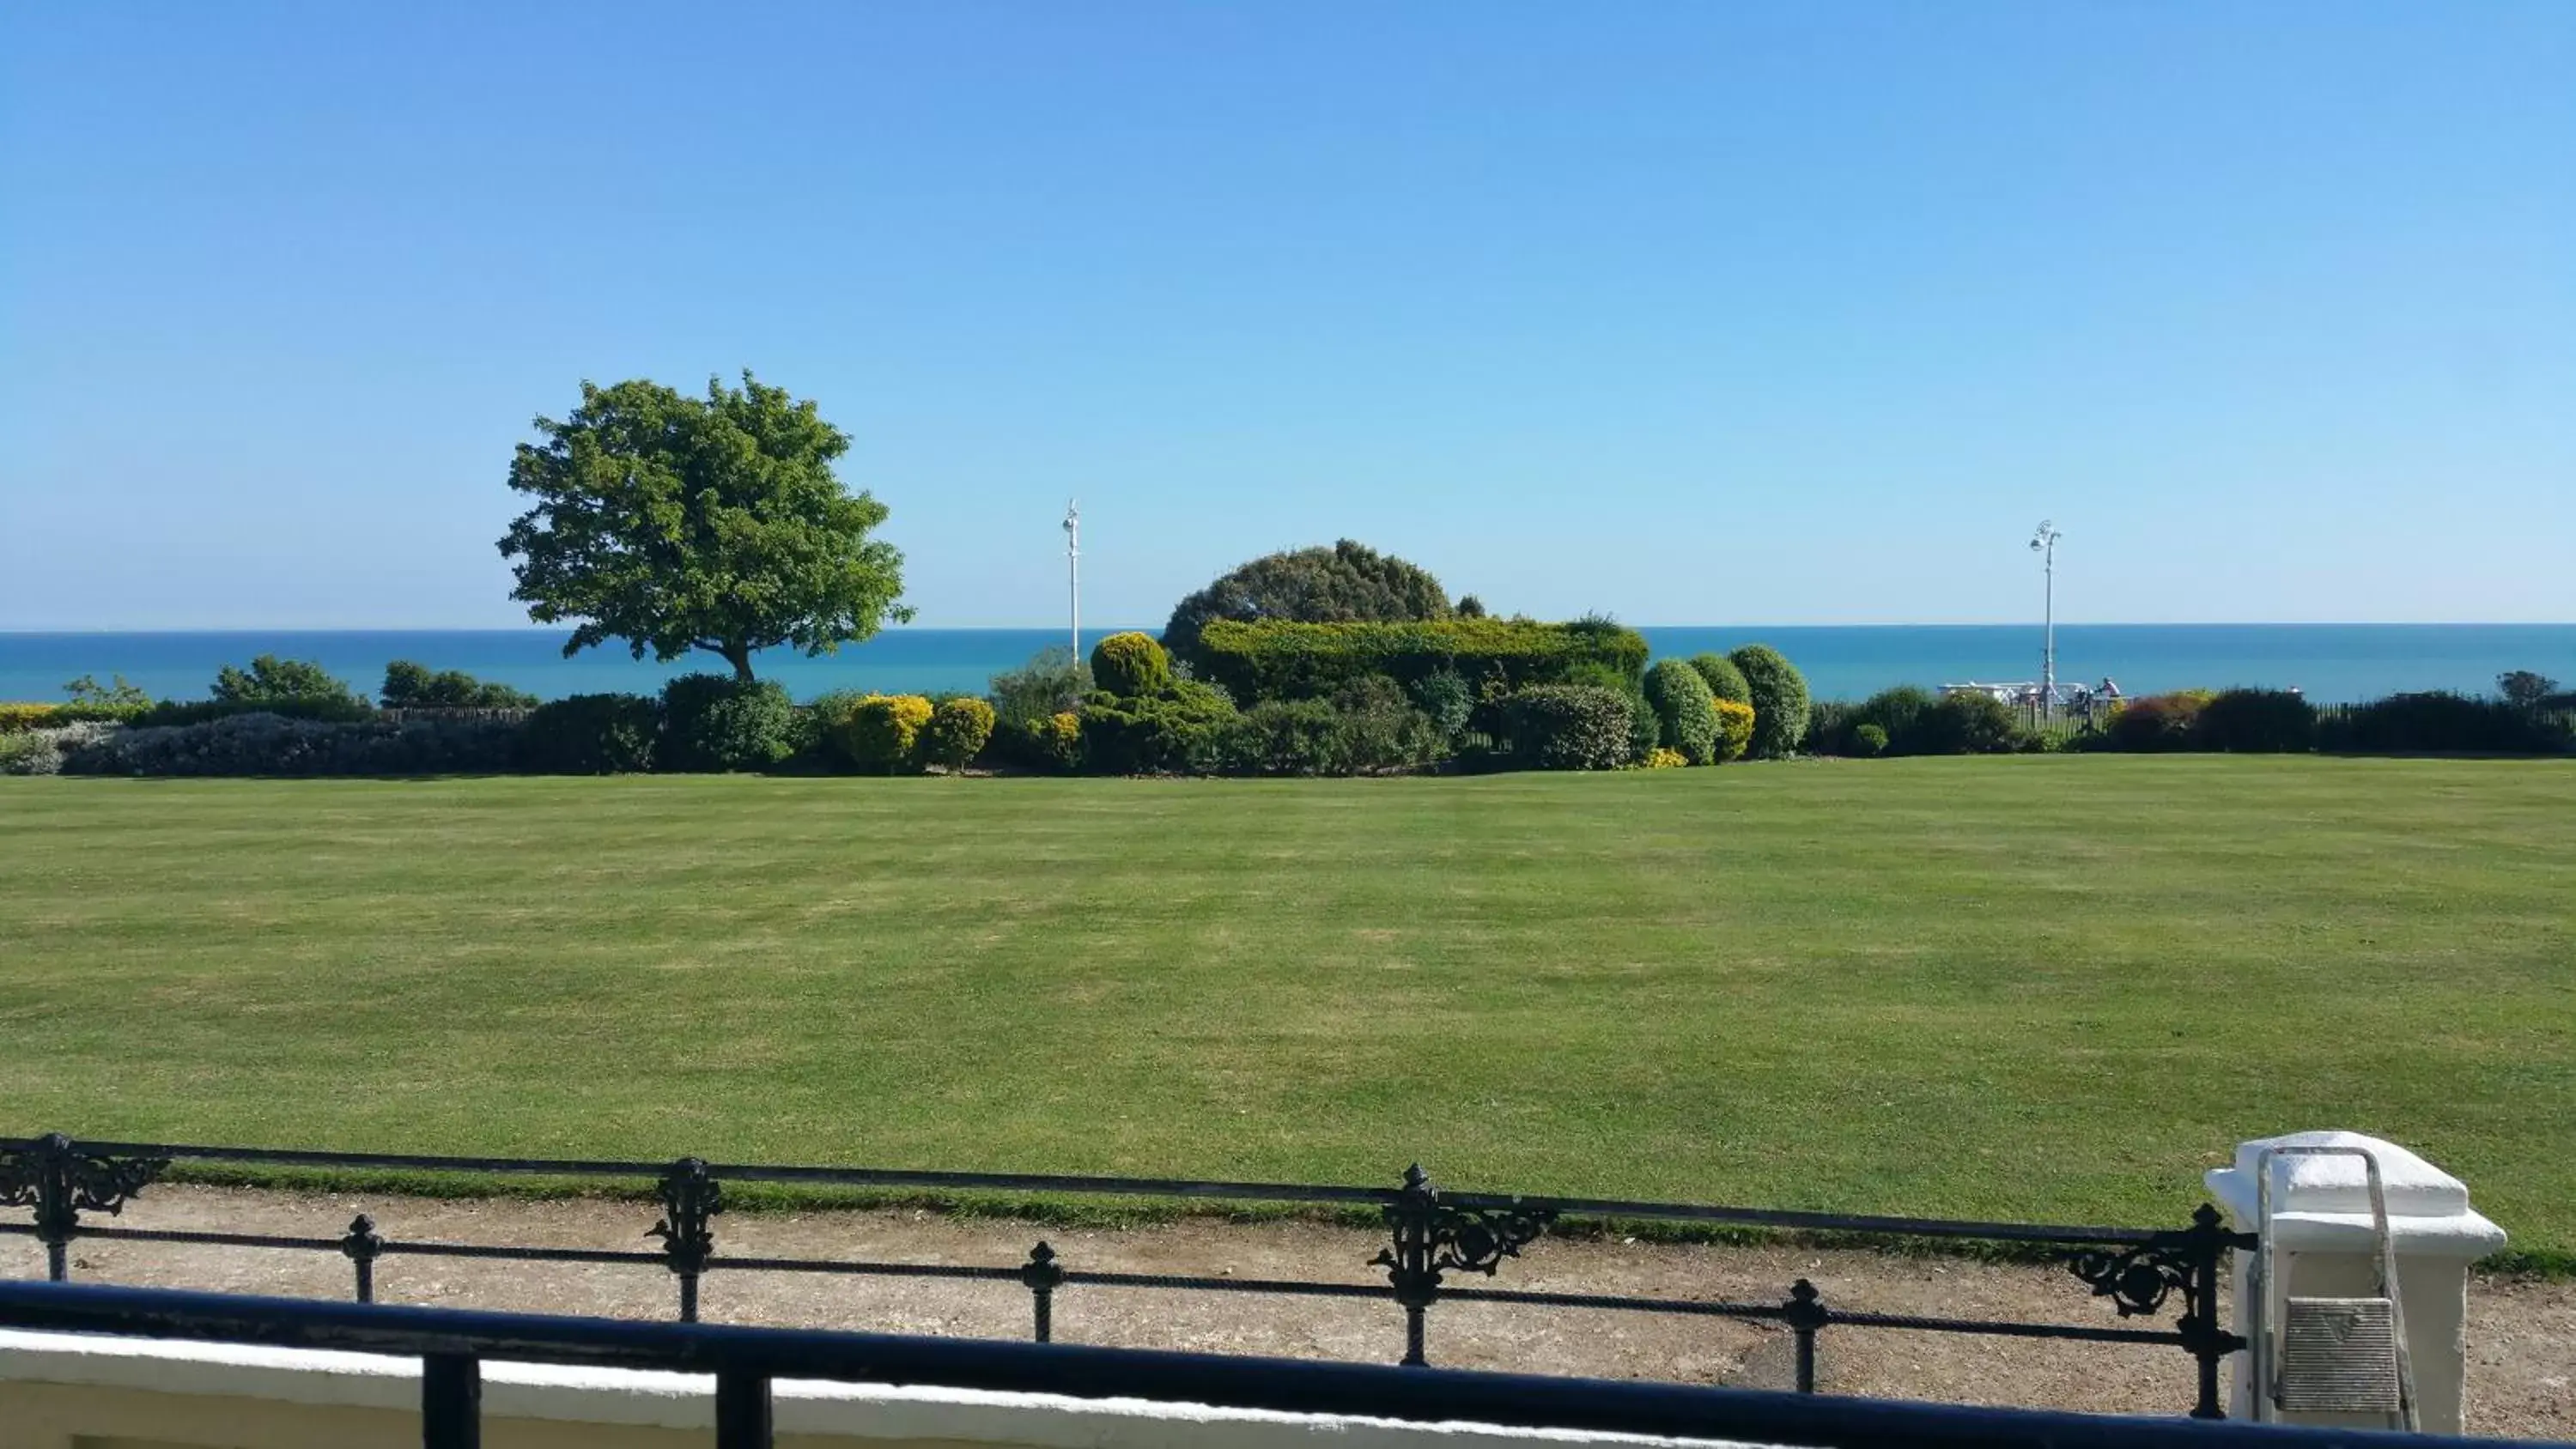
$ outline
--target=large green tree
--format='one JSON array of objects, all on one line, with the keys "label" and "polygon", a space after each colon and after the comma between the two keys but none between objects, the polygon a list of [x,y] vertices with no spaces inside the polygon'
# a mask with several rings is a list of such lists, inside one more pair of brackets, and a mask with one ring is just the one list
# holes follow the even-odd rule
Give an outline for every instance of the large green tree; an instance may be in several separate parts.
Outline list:
[{"label": "large green tree", "polygon": [[1312,547],[1271,554],[1238,566],[1180,601],[1161,638],[1166,649],[1198,666],[1200,631],[1212,620],[1323,622],[1428,620],[1452,617],[1452,605],[1437,578],[1419,566],[1344,539],[1329,547]]},{"label": "large green tree", "polygon": [[517,447],[508,486],[536,500],[498,542],[518,578],[513,594],[538,622],[578,621],[564,654],[616,638],[664,663],[700,649],[724,658],[738,679],[750,680],[755,651],[788,644],[817,656],[912,616],[901,603],[901,554],[870,534],[889,514],[868,492],[847,489],[831,466],[849,447],[846,435],[820,418],[816,407],[745,373],[739,390],[712,378],[702,399],[641,379],[602,389],[585,382],[581,405],[564,420],[536,419],[543,441]]}]

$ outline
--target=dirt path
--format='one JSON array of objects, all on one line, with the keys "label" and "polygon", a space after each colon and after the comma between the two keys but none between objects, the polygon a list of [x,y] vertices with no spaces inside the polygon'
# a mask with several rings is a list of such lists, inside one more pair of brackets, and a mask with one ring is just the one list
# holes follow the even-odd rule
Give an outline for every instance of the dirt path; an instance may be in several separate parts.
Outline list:
[{"label": "dirt path", "polygon": [[[1044,1236],[1069,1268],[1379,1283],[1375,1234],[1319,1225],[1189,1222],[1106,1232],[898,1211],[728,1215],[718,1220],[719,1254],[1013,1266]],[[1827,1303],[1858,1311],[2109,1324],[2114,1316],[2061,1270],[1867,1253],[1569,1240],[1544,1242],[1504,1269],[1496,1287],[1772,1302],[1800,1275],[1815,1281]],[[2109,1411],[2179,1413],[2191,1401],[2191,1361],[2177,1349],[1843,1328],[1820,1340],[1822,1387],[1837,1393]],[[1792,1365],[1789,1335],[1771,1325],[1672,1315],[1447,1303],[1431,1312],[1429,1353],[1440,1365],[1787,1388]],[[634,1203],[375,1200],[164,1186],[135,1201],[121,1225],[332,1237],[365,1210],[388,1238],[645,1250],[652,1209]],[[1089,1286],[1062,1289],[1054,1313],[1058,1340],[1385,1362],[1401,1352],[1400,1316],[1388,1303]],[[1017,1283],[716,1271],[705,1280],[703,1312],[710,1321],[810,1325],[894,1332],[1019,1337],[1029,1332],[1030,1297]],[[2470,1298],[2471,1428],[2484,1433],[2576,1439],[2576,1284],[2481,1279]],[[633,1317],[673,1314],[674,1282],[657,1266],[533,1264],[392,1256],[377,1267],[383,1301]],[[110,1282],[318,1296],[347,1296],[351,1269],[335,1254],[90,1240],[75,1245],[76,1277]],[[29,1238],[0,1238],[0,1275],[40,1276],[42,1252]]]}]

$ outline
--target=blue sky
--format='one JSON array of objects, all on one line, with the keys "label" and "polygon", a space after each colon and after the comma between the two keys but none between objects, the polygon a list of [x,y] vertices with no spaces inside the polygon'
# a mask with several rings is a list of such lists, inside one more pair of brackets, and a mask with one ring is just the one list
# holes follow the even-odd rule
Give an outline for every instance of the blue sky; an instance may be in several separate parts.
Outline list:
[{"label": "blue sky", "polygon": [[924,625],[1045,623],[1061,616],[1060,506],[1083,498],[1087,617],[1148,623],[1217,570],[1268,549],[1350,535],[1415,559],[1500,608],[1656,623],[1981,621],[2027,617],[2039,583],[2024,539],[2043,514],[2064,528],[2060,611],[2074,620],[2570,620],[2576,606],[2576,4],[2487,4],[1031,4],[19,6],[0,27],[0,628],[503,625],[522,621],[493,542],[515,510],[502,476],[530,416],[568,408],[581,381],[647,376],[689,388],[744,367],[812,398],[856,440],[843,474],[886,500]]}]

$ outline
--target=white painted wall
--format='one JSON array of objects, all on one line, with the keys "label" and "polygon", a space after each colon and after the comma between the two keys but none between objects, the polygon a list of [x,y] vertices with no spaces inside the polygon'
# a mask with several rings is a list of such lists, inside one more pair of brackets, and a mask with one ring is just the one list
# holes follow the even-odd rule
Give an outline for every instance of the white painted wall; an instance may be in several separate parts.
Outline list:
[{"label": "white painted wall", "polygon": [[[189,1446],[260,1449],[414,1449],[418,1442],[419,1361],[372,1355],[0,1331],[0,1449],[137,1449]],[[871,1449],[945,1449],[973,1445],[1039,1449],[1555,1449],[1561,1446],[1703,1445],[1711,1442],[1448,1424],[1416,1425],[1358,1418],[961,1390],[782,1381],[774,1386],[774,1426],[782,1449],[864,1445]],[[487,1363],[484,1368],[485,1443],[493,1449],[668,1449],[711,1442],[714,1380],[698,1375]]]}]

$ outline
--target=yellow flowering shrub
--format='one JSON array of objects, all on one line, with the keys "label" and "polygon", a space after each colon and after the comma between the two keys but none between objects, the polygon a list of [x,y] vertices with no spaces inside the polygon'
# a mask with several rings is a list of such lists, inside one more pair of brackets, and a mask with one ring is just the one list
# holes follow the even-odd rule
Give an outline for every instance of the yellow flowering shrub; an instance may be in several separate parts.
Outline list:
[{"label": "yellow flowering shrub", "polygon": [[1688,758],[1682,751],[1664,747],[1659,747],[1650,752],[1644,763],[1644,767],[1650,769],[1678,768],[1688,766]]},{"label": "yellow flowering shrub", "polygon": [[1713,702],[1720,726],[1715,757],[1720,764],[1741,759],[1749,748],[1754,732],[1755,709],[1749,704],[1727,699],[1718,699]]},{"label": "yellow flowering shrub", "polygon": [[0,734],[38,729],[59,722],[54,718],[63,709],[60,704],[40,702],[0,702]]},{"label": "yellow flowering shrub", "polygon": [[936,712],[928,699],[917,695],[892,696],[873,694],[857,699],[841,722],[830,728],[830,741],[846,760],[860,769],[882,774],[914,767],[917,737]]}]

